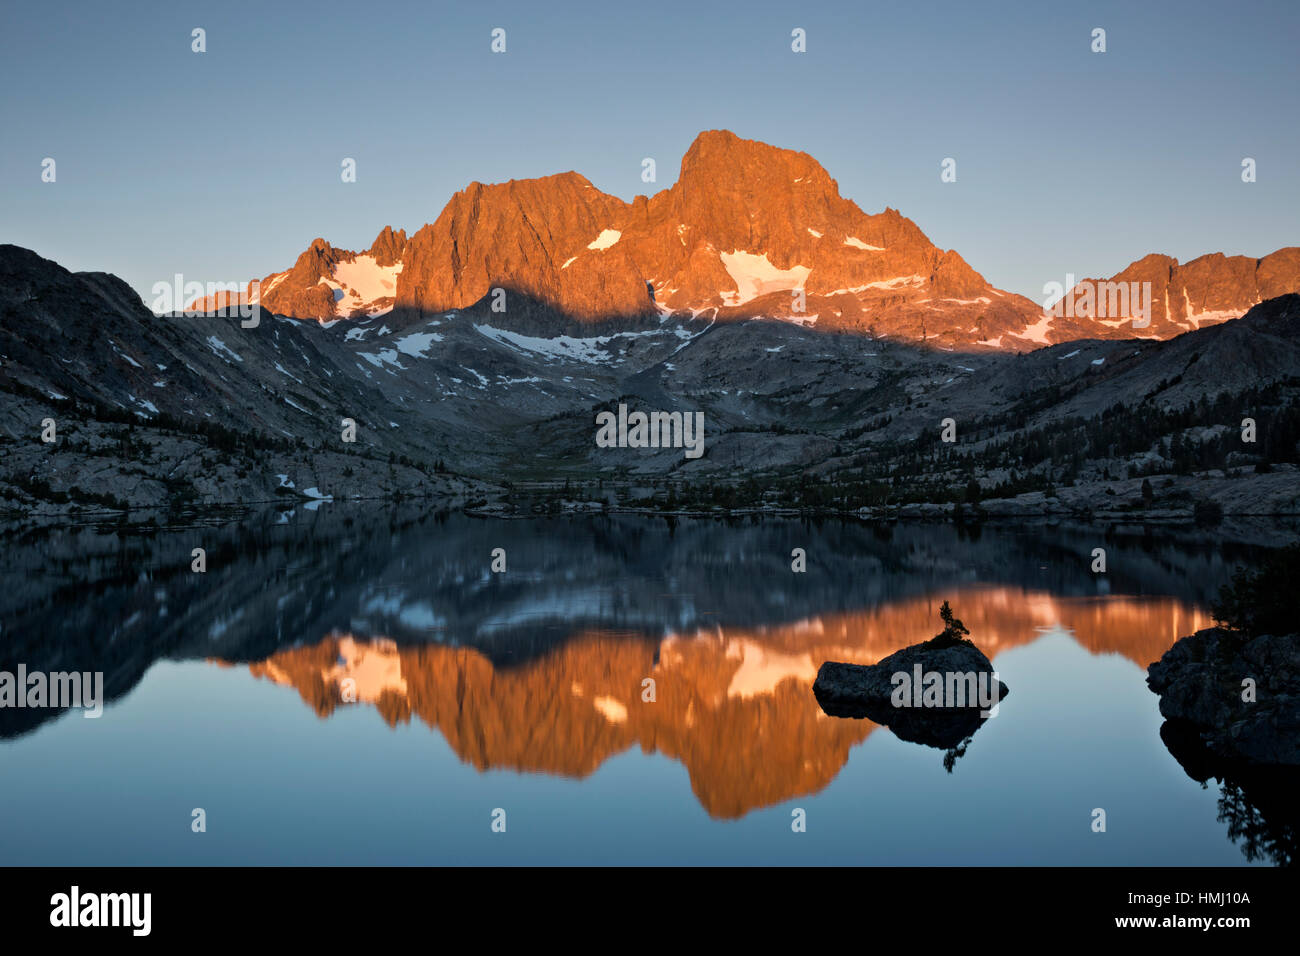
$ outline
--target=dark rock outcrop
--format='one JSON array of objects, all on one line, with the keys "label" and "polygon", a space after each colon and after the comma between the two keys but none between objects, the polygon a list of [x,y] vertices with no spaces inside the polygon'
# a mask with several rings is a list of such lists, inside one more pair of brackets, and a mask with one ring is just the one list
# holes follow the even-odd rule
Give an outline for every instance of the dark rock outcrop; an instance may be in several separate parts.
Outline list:
[{"label": "dark rock outcrop", "polygon": [[1208,628],[1180,639],[1148,671],[1148,686],[1160,696],[1159,710],[1166,719],[1186,722],[1196,729],[1207,749],[1220,757],[1244,762],[1248,765],[1300,766],[1300,635],[1262,635],[1247,638],[1221,628]]},{"label": "dark rock outcrop", "polygon": [[887,726],[899,739],[951,751],[944,764],[951,770],[951,763],[964,752],[967,742],[1010,690],[997,678],[991,662],[973,643],[959,636],[967,632],[961,622],[953,619],[946,603],[943,608],[946,630],[932,640],[900,649],[872,666],[828,661],[821,665],[813,689],[820,706],[829,716],[866,719]]}]

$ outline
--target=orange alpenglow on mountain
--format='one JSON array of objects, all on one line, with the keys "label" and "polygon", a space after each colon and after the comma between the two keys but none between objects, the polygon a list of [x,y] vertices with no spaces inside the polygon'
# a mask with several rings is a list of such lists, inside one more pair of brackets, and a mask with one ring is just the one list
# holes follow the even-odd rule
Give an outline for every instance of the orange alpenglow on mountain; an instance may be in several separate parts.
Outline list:
[{"label": "orange alpenglow on mountain", "polygon": [[260,283],[260,303],[276,314],[322,322],[383,315],[396,307],[423,314],[470,308],[499,288],[521,293],[579,321],[666,314],[720,320],[770,316],[830,331],[848,330],[941,346],[1025,350],[1076,338],[1163,338],[1239,315],[1263,299],[1300,289],[1300,248],[1286,248],[1260,260],[1212,254],[1181,265],[1168,256],[1148,255],[1109,281],[1151,282],[1151,323],[1134,325],[1137,303],[1123,316],[1045,316],[1042,303],[994,288],[955,251],[936,248],[913,222],[891,208],[871,215],[840,195],[836,181],[808,154],[740,138],[728,131],[706,131],[690,145],[674,186],[630,203],[602,192],[576,172],[488,185],[475,182],[454,195],[437,219],[409,237],[386,226],[366,253],[340,250],[318,237],[290,270],[269,275]]},{"label": "orange alpenglow on mountain", "polygon": [[[354,702],[375,707],[391,726],[416,718],[441,732],[460,759],[482,770],[505,768],[586,778],[614,755],[634,747],[663,754],[686,765],[699,803],[714,817],[731,818],[825,788],[844,766],[851,750],[877,727],[868,720],[834,720],[824,715],[811,690],[820,662],[832,658],[872,664],[900,647],[934,636],[934,599],[927,595],[883,606],[759,628],[711,628],[657,638],[621,633],[576,631],[552,653],[500,670],[478,649],[440,644],[400,646],[389,640],[332,632],[318,643],[285,648],[249,666],[253,675],[295,688],[322,718],[345,706],[341,682],[350,677]],[[1209,625],[1208,614],[1171,598],[1074,599],[1008,587],[963,589],[952,596],[979,645],[992,658],[1063,626],[1090,654],[1119,654],[1141,668],[1159,657],[1181,634]],[[658,695],[653,705],[642,700],[642,679],[654,676]]]}]

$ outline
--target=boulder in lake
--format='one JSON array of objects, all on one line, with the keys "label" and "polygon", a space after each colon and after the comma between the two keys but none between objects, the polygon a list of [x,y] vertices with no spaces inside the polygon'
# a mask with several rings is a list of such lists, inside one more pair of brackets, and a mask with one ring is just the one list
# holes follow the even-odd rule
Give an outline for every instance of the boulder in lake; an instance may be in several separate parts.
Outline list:
[{"label": "boulder in lake", "polygon": [[829,661],[822,664],[812,690],[824,712],[835,717],[866,718],[889,727],[900,739],[942,749],[957,748],[996,712],[998,702],[1010,692],[998,678],[990,661],[965,635],[969,631],[953,616],[945,601],[941,612],[946,630],[929,641],[905,647],[872,666]]},{"label": "boulder in lake", "polygon": [[1219,757],[1259,766],[1270,765],[1300,767],[1300,635],[1245,635],[1215,626],[1181,638],[1148,671],[1147,685],[1160,696],[1159,710],[1166,719],[1185,722],[1195,728],[1206,748]]}]

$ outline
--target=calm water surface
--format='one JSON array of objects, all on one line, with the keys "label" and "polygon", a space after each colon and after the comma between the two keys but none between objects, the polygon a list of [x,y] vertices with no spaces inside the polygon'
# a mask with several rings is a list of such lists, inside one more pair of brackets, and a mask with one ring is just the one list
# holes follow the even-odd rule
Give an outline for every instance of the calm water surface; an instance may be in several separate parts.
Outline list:
[{"label": "calm water surface", "polygon": [[[1162,741],[1157,699],[1145,686],[1145,668],[1179,637],[1209,624],[1208,604],[1234,566],[1254,560],[1252,549],[1206,533],[1170,534],[1085,526],[984,526],[679,520],[603,517],[509,521],[331,506],[221,525],[184,524],[145,535],[86,525],[9,532],[0,573],[0,670],[103,670],[110,700],[100,720],[60,711],[0,710],[0,862],[37,864],[432,863],[1273,864],[1273,837],[1288,821],[1268,799],[1192,779]],[[1012,692],[948,771],[944,751],[898,740],[886,726],[823,715],[810,689],[823,660],[870,662],[938,632],[941,601],[948,600]],[[1108,574],[1090,573],[1092,548],[1107,548]],[[190,572],[191,548],[207,548],[208,572]],[[793,547],[807,549],[808,573],[790,572]],[[506,549],[507,573],[489,572],[492,548]],[[190,832],[194,807],[207,811],[207,833]],[[1091,831],[1093,808],[1106,810],[1106,833]],[[506,833],[491,831],[493,809],[505,810]],[[791,832],[794,810],[805,811],[807,832]],[[644,679],[654,679],[655,701],[643,701]]]}]

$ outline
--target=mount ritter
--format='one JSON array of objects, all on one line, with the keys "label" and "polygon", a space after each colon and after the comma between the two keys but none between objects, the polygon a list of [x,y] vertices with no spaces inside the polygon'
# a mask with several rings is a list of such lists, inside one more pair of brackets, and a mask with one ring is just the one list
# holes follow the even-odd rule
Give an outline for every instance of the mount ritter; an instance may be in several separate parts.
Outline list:
[{"label": "mount ritter", "polygon": [[[672,187],[628,203],[602,192],[576,172],[492,185],[472,183],[413,235],[386,226],[365,252],[344,251],[316,238],[294,264],[236,292],[217,292],[158,315],[125,282],[107,273],[73,273],[27,249],[0,244],[0,510],[26,515],[73,511],[421,496],[491,512],[635,507],[677,511],[753,508],[968,515],[1067,512],[1177,520],[1299,512],[1300,246],[1256,258],[1209,254],[1186,263],[1150,254],[1109,279],[1080,281],[1091,308],[1051,308],[992,286],[955,251],[939,249],[901,212],[863,213],[811,156],[710,130],[694,140]],[[618,410],[704,413],[703,455],[692,458],[678,448],[599,447],[596,416]],[[261,308],[253,325],[234,306]]]}]

